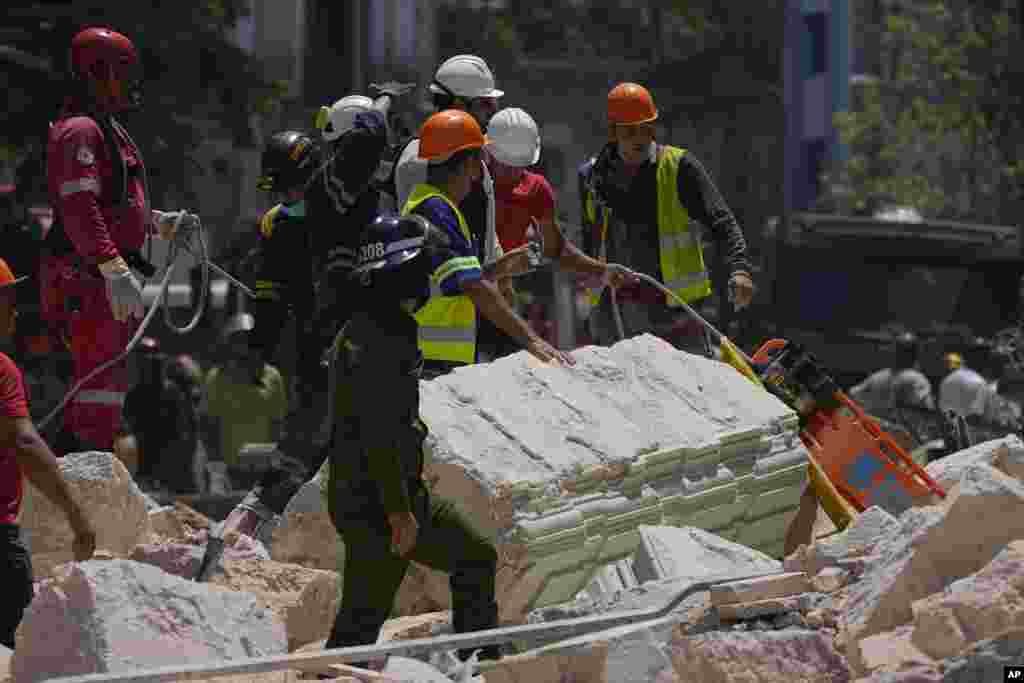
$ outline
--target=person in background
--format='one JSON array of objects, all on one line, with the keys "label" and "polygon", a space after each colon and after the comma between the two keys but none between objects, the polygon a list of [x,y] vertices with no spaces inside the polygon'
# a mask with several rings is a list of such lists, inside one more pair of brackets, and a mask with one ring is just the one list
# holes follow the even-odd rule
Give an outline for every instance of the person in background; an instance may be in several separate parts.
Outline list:
[{"label": "person in background", "polygon": [[[36,430],[30,415],[28,401],[21,372],[9,356],[0,351],[0,579],[3,583],[3,598],[0,602],[0,645],[15,650],[15,632],[34,594],[32,565],[29,551],[22,538],[17,521],[24,491],[23,477],[59,507],[67,516],[74,534],[73,547],[75,561],[86,561],[95,552],[96,536],[93,526],[60,472],[59,461]],[[0,347],[6,347],[15,331],[16,309],[16,285],[26,278],[15,278],[5,260],[0,259]]]},{"label": "person in background", "polygon": [[973,352],[960,354],[961,358],[960,365],[943,379],[939,387],[939,407],[943,412],[951,411],[965,418],[975,418],[984,415],[988,404],[990,395],[994,393],[987,380],[980,374],[969,366],[963,358],[964,355],[973,356],[976,361],[980,353]]},{"label": "person in background", "polygon": [[462,110],[448,110],[431,116],[421,129],[422,141],[417,152],[428,161],[427,182],[416,185],[403,208],[402,215],[417,214],[448,232],[452,241],[452,258],[439,266],[432,277],[433,297],[414,314],[418,325],[419,346],[424,355],[424,378],[435,378],[461,365],[477,362],[477,312],[489,319],[543,362],[554,360],[572,366],[575,362],[571,356],[555,349],[535,333],[510,306],[481,267],[475,238],[465,216],[458,207],[479,180],[484,167],[481,158],[481,148],[488,142],[475,119]]},{"label": "person in background", "polygon": [[[194,216],[178,222],[179,215],[150,210],[146,174],[141,152],[117,116],[142,105],[140,53],[127,37],[106,27],[90,27],[78,33],[71,42],[69,92],[59,117],[50,125],[46,157],[49,195],[55,218],[44,242],[45,257],[40,262],[41,309],[50,324],[67,327],[77,383],[122,351],[131,340],[144,313],[142,287],[134,272],[153,274],[156,270],[141,254],[147,237],[158,235],[165,240],[186,240],[199,223]],[[121,427],[122,407],[130,382],[124,364],[118,363],[92,377],[64,410],[66,441],[59,450],[110,450]]]},{"label": "person in background", "polygon": [[905,424],[908,416],[900,414],[907,411],[918,412],[924,411],[931,412],[936,408],[931,383],[920,369],[920,346],[916,337],[911,332],[895,335],[888,349],[896,361],[891,367],[878,370],[848,391],[849,396],[860,404],[865,411],[873,416]]},{"label": "person in background", "polygon": [[181,354],[172,359],[168,364],[167,369],[168,379],[175,383],[187,396],[197,412],[202,402],[203,384],[203,375],[201,367],[191,355]]},{"label": "person in background", "polygon": [[261,444],[276,443],[280,437],[282,425],[288,410],[288,397],[281,373],[273,366],[264,362],[260,350],[251,342],[256,320],[250,313],[236,314],[224,327],[220,338],[224,362],[209,371],[205,384],[205,400],[203,408],[207,451],[211,461],[223,461],[229,469],[239,464],[239,453],[246,444],[255,443]]},{"label": "person in background", "polygon": [[[607,94],[608,141],[598,155],[580,169],[585,237],[590,255],[656,278],[687,304],[697,306],[712,293],[711,277],[704,260],[700,223],[710,234],[729,271],[730,298],[737,311],[749,305],[755,292],[745,237],[737,221],[702,164],[691,151],[657,142],[656,122],[659,114],[649,91],[637,83],[620,83]],[[646,332],[656,334],[684,351],[707,356],[712,352],[705,328],[681,311],[675,300],[643,282],[618,288],[617,295],[622,322],[621,334],[627,338]],[[591,326],[598,344],[609,345],[618,341],[620,336],[610,291],[599,282],[593,284]]]},{"label": "person in background", "polygon": [[[477,55],[461,54],[450,57],[440,64],[428,89],[435,114],[447,110],[462,110],[474,119],[482,132],[486,133],[492,117],[498,110],[504,91],[496,88],[494,75],[485,60]],[[493,184],[487,165],[466,194],[457,204],[471,233],[476,256],[483,266],[490,267],[503,254],[496,228],[496,209]],[[397,206],[403,211],[417,185],[429,182],[428,175],[429,162],[420,152],[422,135],[409,141],[399,156],[394,172]],[[486,362],[508,352],[515,343],[507,333],[478,310],[476,323],[475,362]]]},{"label": "person in background", "polygon": [[[537,164],[541,154],[541,140],[538,126],[530,114],[519,108],[506,108],[497,113],[490,119],[488,141],[485,147],[486,159],[494,178],[498,237],[504,254],[497,262],[495,268],[502,276],[498,282],[507,300],[514,301],[515,295],[510,283],[511,276],[521,274],[539,265],[542,259],[555,261],[562,269],[601,279],[607,279],[615,286],[620,286],[627,278],[621,269],[585,255],[564,236],[556,221],[555,193],[545,176],[527,169]],[[530,312],[534,325],[545,318],[538,309],[542,304],[533,302]],[[498,355],[506,355],[520,350],[518,345],[513,344]],[[531,245],[531,232],[535,239],[539,249]]]},{"label": "person in background", "polygon": [[134,360],[137,365],[137,383],[127,394],[123,414],[125,434],[133,435],[138,454],[137,478],[152,490],[164,490],[178,494],[198,493],[204,490],[205,473],[197,461],[198,431],[198,418],[192,401],[179,386],[168,378],[166,355],[160,352],[158,341],[144,336],[135,352]]}]

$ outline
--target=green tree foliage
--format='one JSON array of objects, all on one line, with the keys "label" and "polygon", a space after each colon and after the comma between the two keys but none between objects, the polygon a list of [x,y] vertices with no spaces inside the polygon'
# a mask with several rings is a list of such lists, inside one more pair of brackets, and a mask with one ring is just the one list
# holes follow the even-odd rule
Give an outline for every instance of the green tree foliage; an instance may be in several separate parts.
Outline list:
[{"label": "green tree foliage", "polygon": [[873,197],[883,196],[918,209],[926,216],[984,222],[1017,222],[1024,170],[1024,125],[1019,117],[1024,99],[1024,50],[1017,4],[999,0],[913,0],[899,3],[881,1],[883,19],[878,37],[878,77],[860,85],[852,112],[837,115],[835,122],[850,153],[847,162],[832,172],[833,187],[842,187],[847,210],[863,209]]}]

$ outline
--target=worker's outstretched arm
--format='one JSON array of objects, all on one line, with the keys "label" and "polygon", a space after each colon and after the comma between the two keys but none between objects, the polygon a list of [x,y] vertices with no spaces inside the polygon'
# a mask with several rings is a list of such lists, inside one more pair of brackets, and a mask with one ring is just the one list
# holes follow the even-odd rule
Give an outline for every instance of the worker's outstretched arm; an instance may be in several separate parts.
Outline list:
[{"label": "worker's outstretched arm", "polygon": [[463,291],[474,303],[479,311],[500,329],[521,343],[533,355],[543,362],[558,360],[569,365],[574,365],[575,361],[569,354],[553,348],[531,329],[527,323],[513,310],[493,282],[483,277],[463,284]]},{"label": "worker's outstretched arm", "polygon": [[95,549],[96,539],[93,527],[84,511],[75,499],[66,481],[61,474],[57,459],[35,428],[29,417],[0,417],[0,448],[13,448],[20,468],[25,477],[50,500],[65,512],[75,536],[73,545],[75,560],[83,561],[91,557]]}]

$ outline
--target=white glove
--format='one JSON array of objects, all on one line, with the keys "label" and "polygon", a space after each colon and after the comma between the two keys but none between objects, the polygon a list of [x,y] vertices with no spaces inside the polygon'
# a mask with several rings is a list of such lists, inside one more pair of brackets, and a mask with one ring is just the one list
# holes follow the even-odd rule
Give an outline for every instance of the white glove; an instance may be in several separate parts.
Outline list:
[{"label": "white glove", "polygon": [[166,212],[153,209],[152,214],[153,221],[157,228],[159,237],[169,241],[176,238],[182,240],[187,239],[200,224],[200,220],[197,215],[183,211]]},{"label": "white glove", "polygon": [[99,264],[99,269],[105,278],[108,298],[114,318],[121,322],[126,322],[132,315],[141,319],[144,315],[144,309],[142,297],[142,289],[139,282],[122,257],[118,256],[115,259]]}]

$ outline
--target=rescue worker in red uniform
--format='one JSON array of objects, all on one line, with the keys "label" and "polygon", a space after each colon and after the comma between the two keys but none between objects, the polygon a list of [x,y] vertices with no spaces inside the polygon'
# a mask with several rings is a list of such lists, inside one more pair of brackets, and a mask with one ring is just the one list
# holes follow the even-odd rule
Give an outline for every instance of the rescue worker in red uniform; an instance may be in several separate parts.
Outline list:
[{"label": "rescue worker in red uniform", "polygon": [[[172,228],[164,213],[148,209],[145,169],[140,151],[114,114],[141,104],[138,54],[130,39],[108,28],[89,28],[75,35],[71,45],[71,73],[73,86],[58,120],[50,125],[47,154],[48,187],[56,221],[46,240],[40,280],[45,315],[63,328],[73,357],[75,382],[125,349],[143,312],[142,287],[132,267],[149,276],[155,272],[139,253],[155,222],[163,238],[171,238]],[[121,362],[88,382],[66,408],[64,426],[68,441],[61,444],[60,451],[91,449],[110,450],[121,425],[121,411],[128,384],[127,368]]]}]

